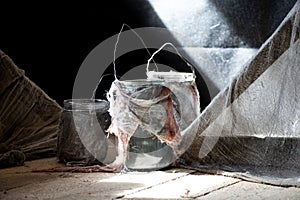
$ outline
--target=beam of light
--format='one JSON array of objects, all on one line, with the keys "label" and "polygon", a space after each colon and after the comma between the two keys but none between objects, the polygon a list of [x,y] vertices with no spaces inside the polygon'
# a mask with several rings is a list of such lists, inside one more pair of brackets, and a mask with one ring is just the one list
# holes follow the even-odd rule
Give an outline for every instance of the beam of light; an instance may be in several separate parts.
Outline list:
[{"label": "beam of light", "polygon": [[208,0],[147,0],[151,5],[159,17],[166,27],[173,35],[182,47],[184,52],[189,58],[203,77],[208,87],[212,99],[218,92],[225,88],[232,79],[234,77],[239,73],[245,63],[257,52],[257,49],[252,48],[248,48],[244,41],[231,29],[226,20],[214,5]]}]

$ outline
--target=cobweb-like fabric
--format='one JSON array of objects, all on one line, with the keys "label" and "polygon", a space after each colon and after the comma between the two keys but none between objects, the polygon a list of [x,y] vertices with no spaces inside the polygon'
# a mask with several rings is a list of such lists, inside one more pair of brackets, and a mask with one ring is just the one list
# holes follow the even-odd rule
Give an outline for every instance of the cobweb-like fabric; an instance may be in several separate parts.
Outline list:
[{"label": "cobweb-like fabric", "polygon": [[300,2],[298,1],[285,19],[271,37],[262,45],[257,54],[246,64],[241,72],[231,83],[228,87],[217,95],[199,118],[199,129],[196,137],[191,147],[182,158],[182,162],[187,166],[191,166],[201,169],[221,169],[233,172],[241,177],[281,185],[295,185],[300,186],[300,141],[300,43],[299,39],[300,31]]},{"label": "cobweb-like fabric", "polygon": [[[146,133],[154,136],[159,139],[162,143],[165,143],[174,150],[175,157],[180,155],[187,149],[196,133],[197,129],[196,124],[191,128],[193,121],[199,116],[200,112],[199,94],[196,86],[195,81],[157,81],[145,80],[123,81],[115,80],[112,84],[109,92],[108,99],[110,102],[110,107],[109,112],[112,119],[111,127],[109,128],[109,132],[114,134],[119,138],[119,142],[127,143],[134,134],[137,137],[145,137]],[[164,155],[153,155],[158,154],[160,149],[155,149],[158,151],[152,152],[153,156],[159,157]],[[124,151],[128,151],[126,145]],[[129,158],[134,157],[132,154]]]}]

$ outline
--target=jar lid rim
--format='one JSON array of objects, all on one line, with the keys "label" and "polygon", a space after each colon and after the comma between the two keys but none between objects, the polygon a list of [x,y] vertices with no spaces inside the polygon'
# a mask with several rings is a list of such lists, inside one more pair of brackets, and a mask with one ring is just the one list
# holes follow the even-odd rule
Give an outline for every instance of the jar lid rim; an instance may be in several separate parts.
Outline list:
[{"label": "jar lid rim", "polygon": [[101,99],[67,99],[65,100],[64,101],[64,108],[68,110],[90,110],[97,109],[107,110],[109,106],[109,102],[105,100]]}]

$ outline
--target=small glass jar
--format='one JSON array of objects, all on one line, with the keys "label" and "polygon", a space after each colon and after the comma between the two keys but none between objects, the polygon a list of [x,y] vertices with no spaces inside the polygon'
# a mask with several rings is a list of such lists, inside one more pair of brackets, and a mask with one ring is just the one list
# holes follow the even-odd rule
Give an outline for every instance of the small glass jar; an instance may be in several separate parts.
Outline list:
[{"label": "small glass jar", "polygon": [[110,116],[108,112],[109,106],[109,102],[104,100],[96,99],[68,99],[64,101],[64,110],[61,117],[60,130],[58,136],[58,156],[59,160],[69,166],[83,166],[103,163],[107,155],[108,144],[105,129],[106,131],[110,123]]}]

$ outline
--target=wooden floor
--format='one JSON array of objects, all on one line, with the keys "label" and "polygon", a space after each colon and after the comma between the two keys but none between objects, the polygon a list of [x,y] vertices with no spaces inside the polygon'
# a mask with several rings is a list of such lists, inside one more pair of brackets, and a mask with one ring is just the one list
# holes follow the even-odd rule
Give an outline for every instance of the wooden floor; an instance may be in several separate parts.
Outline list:
[{"label": "wooden floor", "polygon": [[55,158],[44,159],[26,162],[24,166],[4,169],[0,169],[0,199],[81,199],[173,199],[241,199],[245,200],[250,199],[300,199],[300,188],[292,187],[280,187],[250,182],[235,178],[219,175],[204,174],[197,171],[179,168],[170,169],[163,171],[141,172],[115,173],[72,173],[60,172],[50,173],[42,172],[36,173],[30,172],[34,169],[41,169],[60,166],[57,162]]}]

